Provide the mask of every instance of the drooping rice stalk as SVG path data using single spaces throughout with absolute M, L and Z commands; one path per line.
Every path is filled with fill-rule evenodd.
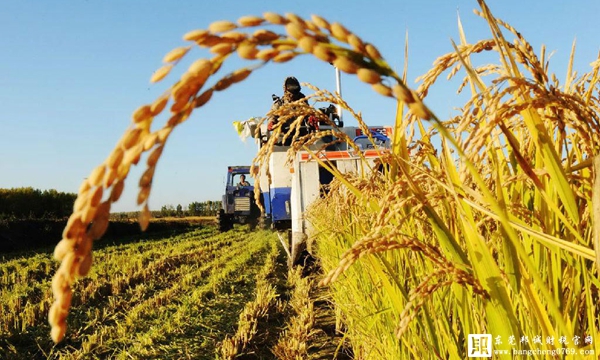
M 382 95 L 402 99 L 412 112 L 423 118 L 429 118 L 431 113 L 414 92 L 410 90 L 384 60 L 375 46 L 362 40 L 339 23 L 331 23 L 314 14 L 309 20 L 290 13 L 284 15 L 268 12 L 261 16 L 244 16 L 235 23 L 228 21 L 216 21 L 207 30 L 201 29 L 192 31 L 184 35 L 184 40 L 192 42 L 199 47 L 209 50 L 213 57 L 196 60 L 170 89 L 152 103 L 141 106 L 133 113 L 131 125 L 104 163 L 95 168 L 92 173 L 82 184 L 71 216 L 63 234 L 63 238 L 56 247 L 55 256 L 62 263 L 53 280 L 53 292 L 55 300 L 49 312 L 49 321 L 52 326 L 52 338 L 56 343 L 64 337 L 66 330 L 66 321 L 72 298 L 71 287 L 76 279 L 87 274 L 93 262 L 91 249 L 94 240 L 99 239 L 106 231 L 111 205 L 120 198 L 131 166 L 137 165 L 144 153 L 149 152 L 146 162 L 146 169 L 139 182 L 138 205 L 142 206 L 139 221 L 143 230 L 148 226 L 150 215 L 148 203 L 154 174 L 163 149 L 172 131 L 189 118 L 194 109 L 205 105 L 214 94 L 246 79 L 252 72 L 270 62 L 281 63 L 289 61 L 303 54 L 310 54 L 323 61 L 335 63 L 348 73 L 354 74 Z M 166 78 L 182 57 L 188 53 L 190 46 L 176 48 L 165 55 L 162 66 L 151 77 L 152 83 Z M 257 61 L 255 65 L 233 71 L 209 85 L 209 81 L 217 72 L 227 58 L 235 53 L 243 59 Z M 168 119 L 161 129 L 152 129 L 153 119 L 168 111 Z M 266 26 L 284 27 L 286 33 L 280 34 L 264 28 L 253 28 Z

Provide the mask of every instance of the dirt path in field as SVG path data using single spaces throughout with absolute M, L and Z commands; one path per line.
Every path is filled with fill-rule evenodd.
M 224 359 L 312 359 L 316 360 L 335 359 L 343 360 L 352 358 L 352 352 L 350 346 L 344 339 L 343 334 L 336 329 L 336 316 L 332 301 L 326 288 L 317 286 L 318 282 L 323 276 L 316 267 L 311 269 L 308 275 L 303 276 L 300 268 L 289 272 L 286 264 L 287 260 L 284 250 L 280 249 L 275 267 L 267 276 L 268 281 L 276 290 L 276 301 L 272 302 L 267 312 L 254 320 L 256 324 L 255 331 L 247 342 L 242 344 L 237 344 L 238 348 L 227 356 L 221 355 Z
M 310 337 L 309 348 L 309 359 L 336 359 L 343 360 L 352 358 L 352 351 L 348 342 L 344 339 L 343 334 L 336 329 L 336 316 L 334 306 L 326 288 L 316 287 L 316 285 L 311 293 L 311 299 L 314 305 L 314 336 Z M 322 278 L 322 274 L 314 275 L 317 278 L 315 284 Z

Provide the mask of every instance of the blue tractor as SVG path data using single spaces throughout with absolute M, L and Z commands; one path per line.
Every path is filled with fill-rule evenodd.
M 254 229 L 258 223 L 261 216 L 261 212 L 254 199 L 254 186 L 251 182 L 250 173 L 250 166 L 229 166 L 227 174 L 225 193 L 222 197 L 221 208 L 217 215 L 217 222 L 220 231 L 224 232 L 233 228 L 234 224 L 248 224 L 250 229 Z

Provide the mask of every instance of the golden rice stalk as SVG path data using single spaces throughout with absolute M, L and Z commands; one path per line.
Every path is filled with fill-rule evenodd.
M 263 29 L 258 29 L 253 33 L 252 38 L 254 40 L 259 43 L 270 43 L 280 38 L 280 35 L 277 34 L 271 31 Z
M 125 163 L 120 164 L 118 169 L 117 170 L 117 176 L 119 180 L 124 180 L 127 176 L 129 172 L 131 163 L 127 163 L 123 162 Z
M 256 47 L 256 44 L 252 42 L 242 42 L 237 48 L 237 52 L 240 58 L 248 60 L 255 60 L 259 51 Z
M 66 333 L 66 321 L 61 321 L 63 322 L 56 322 L 54 326 L 51 329 L 51 336 L 52 340 L 56 343 L 61 342 L 64 337 Z M 66 311 L 64 316 L 66 320 Z
M 192 107 L 192 103 L 186 101 L 181 109 L 176 112 L 174 112 L 167 122 L 167 126 L 173 127 L 185 121 L 186 120 L 191 107 Z M 156 138 L 157 140 L 158 138 L 158 133 Z
M 117 178 L 117 169 L 116 167 L 114 168 L 110 168 L 106 173 L 104 177 L 103 186 L 105 188 L 109 188 L 114 182 Z
M 347 40 L 348 44 L 350 44 L 355 51 L 362 53 L 366 52 L 365 45 L 362 40 L 357 35 L 353 34 L 349 34 Z
M 100 202 L 102 198 L 103 192 L 103 187 L 99 186 L 93 190 L 90 195 L 89 201 L 89 205 L 92 207 L 97 207 Z M 81 220 L 85 223 L 87 222 L 82 220 L 84 219 Z
M 267 48 L 261 50 L 257 52 L 256 57 L 256 58 L 266 62 L 269 61 L 280 53 L 279 51 L 273 48 Z
M 211 47 L 224 41 L 223 40 L 220 36 L 209 34 L 204 37 L 197 40 L 196 43 L 198 46 L 211 48 L 209 47 Z
M 149 187 L 151 184 L 154 175 L 155 167 L 149 167 L 143 174 L 139 182 L 139 186 L 143 188 L 144 187 Z
M 63 239 L 70 240 L 74 240 L 78 238 L 85 230 L 85 226 L 81 220 L 80 216 L 73 214 L 69 219 L 65 228 L 62 234 Z
M 75 213 L 80 212 L 87 201 L 88 194 L 87 193 L 85 194 L 80 194 L 75 201 L 73 207 L 73 212 Z
M 197 41 L 203 38 L 209 34 L 209 31 L 204 29 L 200 29 L 198 30 L 194 30 L 187 33 L 183 36 L 183 39 L 187 41 Z
M 286 42 L 284 43 L 280 43 L 273 45 L 274 46 L 272 47 L 281 52 L 295 50 L 297 46 L 295 45 L 297 44 L 293 43 Z
M 272 24 L 279 25 L 283 25 L 287 24 L 289 20 L 282 16 L 276 13 L 270 12 L 265 12 L 263 15 L 264 19 L 268 22 Z
M 173 127 L 167 126 L 162 129 L 158 131 L 157 135 L 158 137 L 158 141 L 163 144 L 167 141 L 166 140 L 171 133 L 173 129 Z
M 304 19 L 293 13 L 286 13 L 285 16 L 285 18 L 289 20 L 291 22 L 298 24 L 302 27 L 305 28 L 306 26 Z
M 375 60 L 379 60 L 381 59 L 381 55 L 377 48 L 374 45 L 370 44 L 366 44 L 365 46 L 365 50 L 369 56 Z
M 164 56 L 163 61 L 163 63 L 169 63 L 177 61 L 183 57 L 191 48 L 191 46 L 186 46 L 184 47 L 179 47 L 172 50 Z
M 256 16 L 243 16 L 238 19 L 237 23 L 242 27 L 252 27 L 261 25 L 264 21 L 264 19 L 260 17 Z
M 64 239 L 62 239 L 57 245 L 54 250 L 53 255 L 56 260 L 62 261 L 66 255 L 66 254 L 74 251 L 74 243 L 75 242 Z
M 167 76 L 172 69 L 173 68 L 173 64 L 167 64 L 156 70 L 151 77 L 150 82 L 154 83 L 158 82 Z
M 214 86 L 214 90 L 218 91 L 222 91 L 226 89 L 233 84 L 233 82 L 231 76 L 227 76 L 217 81 L 217 82 Z
M 305 26 L 306 28 L 314 33 L 321 35 L 322 33 L 320 28 L 310 20 L 304 20 Z
M 149 167 L 153 167 L 157 165 L 156 164 L 162 153 L 163 147 L 164 146 L 158 146 L 157 148 L 152 151 L 147 160 L 147 164 Z
M 149 224 L 151 216 L 151 214 L 148 207 L 148 204 L 146 203 L 139 215 L 139 223 L 142 231 L 146 230 Z
M 100 239 L 105 232 L 108 226 L 109 222 L 109 217 L 107 216 L 96 216 L 96 218 L 95 219 L 91 225 L 89 231 L 88 229 L 88 234 L 91 238 L 95 240 Z
M 289 22 L 285 27 L 286 31 L 290 37 L 297 39 L 300 39 L 305 36 L 305 28 L 300 24 L 296 22 Z
M 381 83 L 374 83 L 376 84 L 372 84 L 372 89 L 374 90 L 381 95 L 387 97 L 393 97 L 393 92 L 391 88 Z
M 80 186 L 79 191 L 78 189 L 78 194 L 84 194 L 88 192 L 91 187 L 91 186 L 87 180 L 88 179 L 85 179 Z
M 86 224 L 91 222 L 96 212 L 97 208 L 93 206 L 88 205 L 82 209 L 82 212 L 81 216 L 82 222 L 86 223 Z
M 147 105 L 143 105 L 134 111 L 132 118 L 134 122 L 135 123 L 139 123 L 145 121 L 152 116 L 151 106 Z
M 179 124 L 186 119 L 180 115 L 187 113 L 191 105 L 191 99 L 192 93 L 190 95 L 173 104 L 170 110 L 172 114 L 167 123 L 168 126 L 174 126 Z
M 329 48 L 319 43 L 314 46 L 313 51 L 314 52 L 312 52 L 314 56 L 323 61 L 328 62 L 330 63 L 334 61 L 336 57 L 334 53 Z
M 91 252 L 90 251 L 83 259 L 78 269 L 78 275 L 79 277 L 83 277 L 87 276 L 91 267 L 93 260 L 93 256 Z M 108 219 L 104 223 L 107 227 L 108 223 Z M 102 232 L 102 235 L 106 229 L 106 226 Z
M 137 204 L 140 205 L 144 203 L 145 203 L 149 196 L 151 188 L 148 184 L 147 186 L 140 188 L 137 199 Z
M 297 54 L 294 52 L 282 52 L 274 57 L 272 60 L 274 62 L 279 63 L 283 63 L 292 60 Z
M 317 43 L 316 39 L 314 37 L 310 36 L 303 36 L 303 37 L 299 39 L 298 44 L 299 47 L 303 50 L 308 53 L 312 53 L 314 48 Z
M 218 21 L 214 22 L 209 25 L 208 30 L 213 33 L 219 33 L 229 31 L 234 29 L 238 27 L 235 23 L 225 20 L 221 20 L 223 21 Z
M 358 78 L 362 81 L 369 84 L 375 84 L 381 81 L 381 77 L 379 73 L 374 70 L 366 68 L 359 68 L 356 73 Z
M 330 30 L 332 35 L 338 40 L 345 43 L 348 43 L 348 37 L 350 33 L 344 26 L 339 23 L 335 22 L 335 23 L 331 24 Z
M 166 106 L 169 100 L 169 96 L 162 96 L 154 101 L 150 108 L 150 113 L 151 111 L 152 116 L 156 116 L 162 112 Z
M 415 102 L 415 96 L 416 94 L 406 87 L 399 84 L 395 84 L 392 89 L 394 94 L 396 98 L 405 103 L 408 104 Z
M 231 79 L 232 83 L 237 83 L 245 80 L 252 72 L 252 70 L 248 68 L 243 68 L 235 71 L 231 74 Z
M 330 25 L 328 21 L 321 17 L 317 15 L 311 15 L 311 20 L 312 18 L 313 23 L 321 28 L 328 30 L 330 29 Z
M 358 71 L 359 67 L 359 66 L 354 63 L 353 61 L 346 57 L 339 57 L 334 60 L 333 65 L 340 70 L 349 74 L 354 74 Z
M 88 182 L 89 182 L 91 186 L 99 186 L 102 182 L 106 170 L 106 166 L 103 164 L 94 169 L 88 178 Z
M 117 202 L 120 197 L 124 188 L 124 181 L 121 180 L 121 181 L 116 182 L 113 186 L 110 196 L 111 203 L 112 202 Z
M 211 88 L 210 88 L 199 96 L 194 100 L 194 105 L 196 108 L 202 106 L 208 102 L 212 96 L 214 90 Z
M 409 109 L 411 113 L 420 118 L 425 120 L 429 120 L 431 118 L 431 114 L 422 102 L 414 102 L 410 104 L 409 105 Z
M 247 38 L 246 34 L 240 32 L 234 31 L 230 31 L 225 33 L 221 34 L 221 38 L 226 41 L 227 40 L 231 40 L 232 43 L 239 43 L 243 41 Z
M 123 149 L 127 150 L 131 148 L 137 144 L 140 139 L 140 137 L 142 132 L 141 130 L 136 128 L 137 129 L 132 129 L 128 130 L 122 139 L 122 145 Z
M 210 60 L 204 59 L 200 59 L 192 63 L 188 69 L 188 73 L 192 75 L 194 81 L 204 82 L 208 78 L 211 73 L 213 68 L 213 64 Z
M 210 52 L 219 55 L 223 56 L 228 54 L 232 52 L 233 50 L 233 45 L 229 43 L 222 43 L 214 45 L 210 48 Z
M 123 149 L 120 147 L 118 147 L 113 150 L 111 154 L 108 158 L 106 162 L 107 167 L 110 169 L 116 169 L 123 159 L 124 153 Z M 86 181 L 87 185 L 87 189 L 89 189 L 89 182 Z

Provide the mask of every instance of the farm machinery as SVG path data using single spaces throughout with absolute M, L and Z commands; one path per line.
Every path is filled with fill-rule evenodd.
M 329 170 L 333 167 L 341 174 L 355 173 L 364 176 L 369 169 L 375 168 L 375 163 L 383 151 L 390 147 L 391 127 L 377 126 L 369 127 L 370 134 L 364 134 L 360 127 L 343 125 L 334 105 L 319 109 L 330 121 L 317 123 L 306 121 L 296 130 L 301 136 L 311 132 L 333 130 L 332 135 L 321 137 L 315 142 L 305 146 L 302 150 L 296 152 L 292 160 L 288 160 L 288 152 L 292 144 L 282 138 L 272 140 L 268 160 L 268 166 L 262 165 L 259 169 L 257 189 L 260 188 L 260 198 L 264 206 L 263 216 L 271 223 L 272 228 L 276 230 L 288 256 L 288 265 L 302 265 L 309 254 L 307 247 L 307 240 L 312 231 L 311 225 L 304 217 L 305 210 L 316 200 L 325 195 L 334 176 Z M 267 146 L 269 139 L 273 136 L 281 136 L 270 131 L 267 124 L 259 125 L 255 122 L 249 124 L 249 134 L 256 139 L 260 150 L 263 146 Z M 348 144 L 349 138 L 356 146 Z
M 250 170 L 250 166 L 228 166 L 225 190 L 225 194 L 222 196 L 221 207 L 217 215 L 217 221 L 219 230 L 223 232 L 232 229 L 234 224 L 248 224 L 252 230 L 258 223 L 261 212 L 255 201 L 254 190 L 254 186 L 245 179 L 249 178 Z

